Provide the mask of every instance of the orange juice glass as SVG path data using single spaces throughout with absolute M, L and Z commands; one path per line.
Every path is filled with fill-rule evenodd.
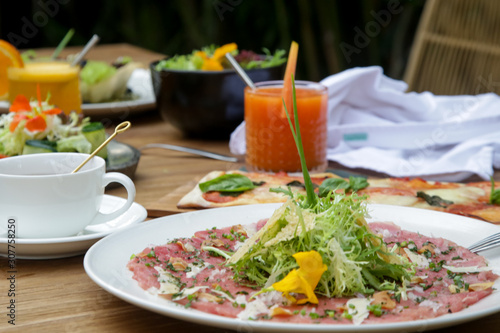
M 246 138 L 246 165 L 248 170 L 255 171 L 277 172 L 281 171 L 290 172 L 297 172 L 301 171 L 300 159 L 283 106 L 282 92 L 283 88 L 283 81 L 267 81 L 256 83 L 256 89 L 245 87 L 244 99 Z M 326 152 L 327 146 L 327 89 L 322 84 L 306 81 L 295 81 L 296 88 L 297 108 L 302 139 L 307 167 L 309 171 L 325 171 L 327 164 Z M 287 106 L 293 122 L 293 108 Z
M 7 72 L 9 83 L 9 99 L 11 103 L 18 94 L 25 95 L 29 100 L 37 98 L 37 85 L 41 86 L 40 87 L 42 99 L 44 101 L 49 93 L 50 97 L 49 103 L 54 105 L 62 110 L 67 114 L 72 111 L 81 112 L 81 97 L 79 87 L 79 66 L 71 66 L 66 62 L 57 62 L 36 62 L 26 63 L 23 68 L 18 68 L 10 67 Z

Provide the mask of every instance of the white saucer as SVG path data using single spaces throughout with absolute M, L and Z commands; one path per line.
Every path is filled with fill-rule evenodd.
M 147 212 L 145 208 L 137 203 L 133 203 L 129 210 L 119 217 L 106 223 L 107 224 L 96 226 L 89 226 L 77 235 L 68 237 L 31 239 L 15 238 L 15 243 L 8 243 L 8 239 L 4 237 L 0 238 L 0 257 L 9 257 L 9 259 L 49 259 L 69 257 L 84 254 L 90 246 L 105 236 L 115 231 L 144 221 L 147 216 Z M 106 212 L 112 211 L 123 204 L 126 200 L 122 198 L 109 195 L 104 195 L 101 211 Z

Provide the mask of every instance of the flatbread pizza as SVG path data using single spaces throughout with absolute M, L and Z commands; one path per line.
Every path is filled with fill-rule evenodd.
M 412 207 L 441 211 L 471 217 L 500 225 L 500 205 L 496 202 L 493 193 L 496 189 L 491 182 L 460 183 L 427 181 L 420 178 L 384 178 L 380 179 L 372 178 L 350 177 L 350 179 L 344 179 L 332 173 L 311 174 L 312 181 L 317 192 L 330 190 L 345 191 L 351 191 L 350 182 L 358 183 L 360 178 L 366 183 L 355 190 L 360 195 L 366 195 L 368 202 L 373 203 Z M 215 171 L 211 172 L 201 179 L 195 187 L 178 202 L 178 208 L 192 208 L 199 209 L 263 203 L 274 203 L 285 202 L 288 197 L 281 192 L 271 190 L 279 188 L 305 193 L 303 180 L 302 176 L 288 174 L 283 172 L 272 174 L 234 170 L 230 171 Z M 239 186 L 245 180 L 248 186 Z

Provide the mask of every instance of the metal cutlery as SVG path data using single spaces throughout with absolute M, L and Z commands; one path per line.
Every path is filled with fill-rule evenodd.
M 500 246 L 500 233 L 496 233 L 479 241 L 468 247 L 468 249 L 472 252 L 478 252 L 490 249 L 495 247 Z
M 237 162 L 238 160 L 236 157 L 228 156 L 220 154 L 202 150 L 167 144 L 158 144 L 148 144 L 140 148 L 141 151 L 145 149 L 158 148 L 171 150 L 189 153 L 206 157 L 214 159 L 219 160 L 230 162 Z

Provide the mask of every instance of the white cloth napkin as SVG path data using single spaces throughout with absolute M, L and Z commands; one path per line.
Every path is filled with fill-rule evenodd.
M 429 92 L 419 93 L 411 92 L 407 94 L 407 83 L 384 76 L 381 67 L 367 67 L 350 69 L 328 77 L 321 81 L 328 89 L 329 98 L 328 109 L 328 159 L 350 168 L 362 168 L 386 174 L 395 177 L 419 177 L 444 181 L 459 181 L 475 174 L 486 180 L 493 174 L 493 168 L 500 168 L 500 96 L 491 93 L 474 96 L 436 96 Z M 232 133 L 229 145 L 232 154 L 245 154 L 245 129 L 244 122 Z

